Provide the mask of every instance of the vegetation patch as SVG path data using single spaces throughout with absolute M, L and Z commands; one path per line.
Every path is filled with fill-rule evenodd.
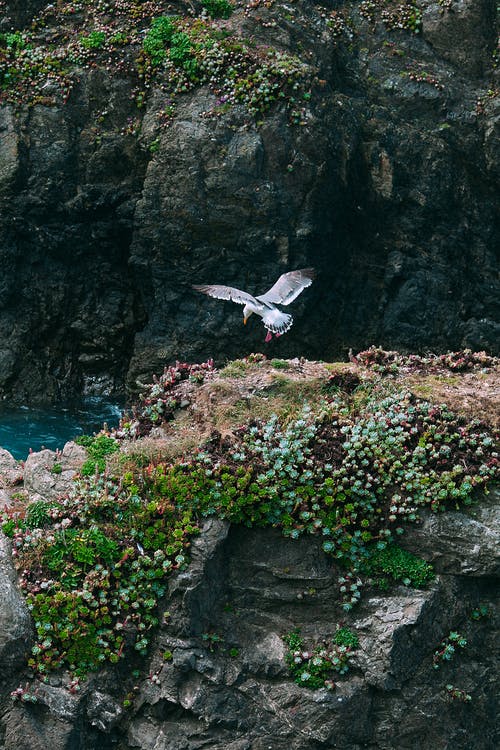
M 65 666 L 76 676 L 82 676 L 106 662 L 117 662 L 127 649 L 145 655 L 152 631 L 158 624 L 157 602 L 165 593 L 166 577 L 169 572 L 186 565 L 189 540 L 199 530 L 189 510 L 175 506 L 171 501 L 159 497 L 140 498 L 130 476 L 125 476 L 119 481 L 90 478 L 78 482 L 70 496 L 58 503 L 38 504 L 36 514 L 30 509 L 24 519 L 20 512 L 12 512 L 3 525 L 4 532 L 12 538 L 14 557 L 22 564 L 20 582 L 34 621 L 37 639 L 28 664 L 41 676 Z
M 174 24 L 170 18 L 164 16 L 160 16 L 152 21 L 150 28 L 144 38 L 143 49 L 150 59 L 154 66 L 158 66 L 165 60 L 167 52 L 167 46 L 171 40 L 175 30 Z
M 137 93 L 137 103 L 142 106 L 153 79 L 167 85 L 171 96 L 182 94 L 200 85 L 208 85 L 218 99 L 213 112 L 205 112 L 206 116 L 221 114 L 221 105 L 244 104 L 253 116 L 262 117 L 274 103 L 281 100 L 289 111 L 290 120 L 298 125 L 303 120 L 303 108 L 299 102 L 310 97 L 307 80 L 310 76 L 309 66 L 290 54 L 268 47 L 259 47 L 252 41 L 220 29 L 216 24 L 200 19 L 193 20 L 160 18 L 154 20 L 144 42 L 143 49 L 138 59 L 138 69 L 141 85 Z
M 293 631 L 285 636 L 284 640 L 288 648 L 285 658 L 286 663 L 293 679 L 298 685 L 312 689 L 316 689 L 324 687 L 331 690 L 335 688 L 335 683 L 333 678 L 348 673 L 352 651 L 358 647 L 357 637 L 345 628 L 337 631 L 336 635 L 330 642 L 324 641 L 316 644 L 311 648 L 306 647 L 298 629 Z
M 381 348 L 373 346 L 354 355 L 353 361 L 382 375 L 402 372 L 407 373 L 424 371 L 427 373 L 462 372 L 487 369 L 498 366 L 500 360 L 483 352 L 477 352 L 467 349 L 440 355 L 431 354 L 427 355 L 402 354 L 396 351 L 387 351 Z
M 457 648 L 465 648 L 467 644 L 467 640 L 462 635 L 457 632 L 451 631 L 447 637 L 441 641 L 440 645 L 434 653 L 433 658 L 433 665 L 435 669 L 438 669 L 443 663 L 452 660 Z
M 170 418 L 176 405 L 187 395 L 184 390 L 213 375 L 211 362 L 201 365 L 178 364 L 148 386 L 134 410 L 134 417 L 111 436 L 84 438 L 92 468 L 67 497 L 55 503 L 39 503 L 7 509 L 2 518 L 4 532 L 11 537 L 21 585 L 34 619 L 37 637 L 30 664 L 40 675 L 64 665 L 78 675 L 135 651 L 144 654 L 159 619 L 157 606 L 166 589 L 166 576 L 187 564 L 190 541 L 204 517 L 215 516 L 249 526 L 274 526 L 291 539 L 312 535 L 340 567 L 338 605 L 348 612 L 360 599 L 363 585 L 378 577 L 412 586 L 424 586 L 432 579 L 431 567 L 395 544 L 407 524 L 417 522 L 422 509 L 438 512 L 472 504 L 474 491 L 499 474 L 496 435 L 478 421 L 467 421 L 442 406 L 433 405 L 383 381 L 351 392 L 317 386 L 323 401 L 288 418 L 252 419 L 224 436 L 213 431 L 206 443 L 187 452 L 181 460 L 167 454 L 127 454 L 125 466 L 119 460 L 106 464 L 106 457 L 118 448 L 120 439 L 144 432 Z M 298 634 L 290 646 L 296 660 L 295 679 L 312 688 L 331 681 L 331 671 L 343 672 L 357 639 L 342 628 L 333 636 L 333 643 L 305 649 Z M 435 653 L 437 666 L 460 644 L 451 634 Z M 244 366 L 265 367 L 258 361 Z
M 212 18 L 218 18 L 227 19 L 233 14 L 234 6 L 227 0 L 201 0 L 201 4 L 202 6 Z
M 380 21 L 389 30 L 405 30 L 416 34 L 420 33 L 422 21 L 422 12 L 417 0 L 409 0 L 402 2 L 399 0 L 364 0 L 360 4 L 359 9 L 359 13 L 373 25 Z
M 310 98 L 314 71 L 310 63 L 275 47 L 256 43 L 254 39 L 242 37 L 237 24 L 229 26 L 226 22 L 236 8 L 227 0 L 201 0 L 201 15 L 172 15 L 175 6 L 167 3 L 138 3 L 133 0 L 120 0 L 119 4 L 91 3 L 77 4 L 65 2 L 50 5 L 36 17 L 29 29 L 0 35 L 0 100 L 16 105 L 53 105 L 66 102 L 84 69 L 99 67 L 107 73 L 129 78 L 135 91 L 135 102 L 139 108 L 144 106 L 153 86 L 165 94 L 166 106 L 158 115 L 158 126 L 168 125 L 175 113 L 177 97 L 200 86 L 208 86 L 216 98 L 215 106 L 203 116 L 216 118 L 233 105 L 243 104 L 249 113 L 260 120 L 275 103 L 281 103 L 287 111 L 290 123 L 301 124 L 305 123 L 306 105 Z
M 106 458 L 119 450 L 119 444 L 116 439 L 104 434 L 92 437 L 84 435 L 76 438 L 74 442 L 86 448 L 89 458 L 83 465 L 81 469 L 81 475 L 88 476 L 100 472 L 104 472 L 106 465 Z
M 333 640 L 336 645 L 340 646 L 344 646 L 348 647 L 353 650 L 357 649 L 359 645 L 359 639 L 356 633 L 347 627 L 343 627 L 337 629 L 334 635 Z
M 446 694 L 448 698 L 452 701 L 458 701 L 464 703 L 470 703 L 472 700 L 472 696 L 464 690 L 455 686 L 451 684 L 447 684 L 445 687 Z
M 175 365 L 166 367 L 160 377 L 155 376 L 151 384 L 144 386 L 145 390 L 139 397 L 130 416 L 126 416 L 122 421 L 119 436 L 124 437 L 143 437 L 149 434 L 154 426 L 158 426 L 171 420 L 175 412 L 186 398 L 180 387 L 183 381 L 188 381 L 192 383 L 202 383 L 207 376 L 213 371 L 213 361 L 209 360 L 201 364 L 176 363 Z
M 369 556 L 363 566 L 363 571 L 375 579 L 376 583 L 384 588 L 388 587 L 388 578 L 416 588 L 423 588 L 433 580 L 434 575 L 432 566 L 416 556 L 395 544 L 391 544 L 383 549 L 375 548 L 369 552 Z

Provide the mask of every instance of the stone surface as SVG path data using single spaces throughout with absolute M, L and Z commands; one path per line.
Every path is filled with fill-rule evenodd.
M 500 514 L 499 510 L 500 492 L 498 488 L 492 488 L 488 496 L 481 495 L 481 500 L 466 514 L 458 512 L 444 515 L 425 512 L 422 526 L 417 529 L 409 529 L 402 541 L 402 545 L 418 548 L 419 553 L 429 561 L 438 572 L 455 575 L 478 576 L 498 576 L 500 569 Z
M 19 484 L 22 480 L 23 472 L 23 465 L 15 459 L 7 450 L 0 448 L 0 488 L 7 489 Z
M 16 585 L 16 574 L 13 563 L 10 543 L 0 530 L 0 674 L 0 685 L 5 686 L 5 680 L 24 663 L 29 650 L 32 637 L 32 624 L 25 602 Z
M 34 16 L 38 12 L 48 4 L 43 0 L 3 0 L 0 3 L 0 24 L 1 30 L 10 31 L 29 24 Z
M 452 62 L 460 70 L 479 76 L 483 74 L 490 64 L 489 53 L 496 43 L 495 30 L 496 5 L 495 0 L 454 0 L 449 11 L 443 11 L 443 6 L 436 2 L 430 2 L 424 3 L 422 22 L 423 37 L 443 58 Z M 460 35 L 462 44 L 454 43 Z
M 224 524 L 209 523 L 206 551 L 207 575 L 202 573 L 203 538 L 199 538 L 194 567 L 179 576 L 172 586 L 169 607 L 173 618 L 158 636 L 158 651 L 168 648 L 174 654 L 171 662 L 163 665 L 157 656 L 150 663 L 152 679 L 143 682 L 123 748 L 200 748 L 204 742 L 215 748 L 233 747 L 317 749 L 321 747 L 358 748 L 369 746 L 384 748 L 418 748 L 424 735 L 429 746 L 445 746 L 449 736 L 464 750 L 473 732 L 475 747 L 493 748 L 493 730 L 484 696 L 490 689 L 495 666 L 479 655 L 494 635 L 491 626 L 469 625 L 468 616 L 478 598 L 488 599 L 494 590 L 471 579 L 472 586 L 462 586 L 459 566 L 437 579 L 428 591 L 412 591 L 402 587 L 390 596 L 368 596 L 349 617 L 342 613 L 335 584 L 338 572 L 312 540 L 287 541 L 271 530 L 228 529 Z M 336 625 L 347 620 L 361 638 L 350 676 L 339 680 L 335 692 L 303 690 L 289 681 L 284 663 L 283 634 L 299 626 L 305 638 L 313 640 L 334 632 Z M 432 670 L 432 654 L 450 629 L 466 628 L 472 655 L 441 671 Z M 457 714 L 445 699 L 444 684 L 456 680 L 468 690 L 484 678 L 477 716 Z M 207 631 L 221 635 L 223 645 L 208 651 L 200 635 Z M 460 514 L 445 514 L 442 520 L 450 519 L 458 538 Z M 425 525 L 416 534 L 415 545 L 429 533 Z M 230 646 L 239 648 L 237 658 L 228 658 Z M 433 532 L 435 548 L 440 549 L 441 537 Z M 488 545 L 489 528 L 483 526 L 484 541 Z M 462 526 L 462 540 L 468 537 L 467 525 Z M 467 546 L 463 558 L 476 554 Z
M 29 494 L 31 500 L 55 500 L 69 492 L 73 485 L 73 479 L 87 457 L 85 449 L 73 442 L 67 442 L 62 452 L 56 452 L 47 449 L 29 454 L 24 465 L 24 488 Z
M 490 537 L 497 522 L 493 491 L 484 507 L 479 503 L 473 544 L 469 518 L 460 513 L 439 514 L 439 525 L 430 527 L 426 521 L 404 541 L 413 551 L 426 550 L 432 541 L 440 574 L 426 591 L 398 587 L 388 595 L 368 589 L 359 605 L 350 614 L 342 610 L 337 581 L 340 571 L 315 538 L 285 539 L 276 530 L 235 527 L 213 519 L 207 520 L 200 536 L 195 539 L 189 568 L 170 579 L 168 595 L 162 605 L 171 614 L 157 632 L 148 660 L 140 666 L 140 677 L 131 679 L 129 663 L 90 677 L 77 695 L 71 695 L 58 678 L 47 684 L 25 681 L 37 698 L 36 704 L 12 704 L 7 693 L 0 694 L 2 750 L 35 749 L 50 746 L 58 750 L 97 748 L 104 750 L 200 750 L 206 746 L 218 750 L 318 750 L 322 748 L 400 750 L 416 750 L 422 746 L 490 750 L 495 746 L 493 701 L 496 666 L 493 655 L 496 632 L 495 586 L 487 551 L 491 549 Z M 338 625 L 350 625 L 361 641 L 347 676 L 337 678 L 335 691 L 303 689 L 291 681 L 286 667 L 284 634 L 300 627 L 306 646 L 332 636 Z M 452 629 L 467 638 L 467 647 L 435 671 L 432 655 Z M 449 701 L 444 685 L 452 684 L 472 694 L 472 705 Z M 489 616 L 475 622 L 470 612 L 481 603 L 489 607 Z M 13 688 L 23 681 L 20 675 L 11 679 Z M 132 704 L 125 712 L 123 703 L 125 696 Z

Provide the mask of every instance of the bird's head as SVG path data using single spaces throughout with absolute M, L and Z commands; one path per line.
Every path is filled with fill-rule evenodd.
M 248 319 L 252 313 L 253 312 L 251 308 L 247 305 L 246 304 L 243 310 L 243 321 L 246 326 L 246 324 Z

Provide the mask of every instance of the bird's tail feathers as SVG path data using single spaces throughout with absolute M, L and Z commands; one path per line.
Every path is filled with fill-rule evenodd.
M 281 335 L 287 332 L 291 327 L 293 323 L 293 316 L 276 309 L 265 313 L 263 317 L 263 323 L 265 328 L 272 333 Z

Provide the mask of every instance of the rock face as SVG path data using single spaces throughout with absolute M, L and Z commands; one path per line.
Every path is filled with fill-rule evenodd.
M 0 489 L 6 489 L 14 485 L 19 484 L 22 480 L 23 469 L 22 466 L 7 450 L 0 448 Z
M 9 0 L 5 1 L 0 2 L 0 22 L 2 27 L 6 29 L 13 27 L 21 27 L 29 24 L 37 12 L 38 12 L 46 5 L 45 0 Z
M 425 524 L 417 531 L 410 547 L 436 551 L 438 578 L 427 591 L 400 587 L 388 596 L 368 591 L 360 605 L 348 615 L 342 610 L 337 583 L 339 572 L 314 538 L 285 539 L 275 530 L 231 527 L 225 522 L 209 520 L 194 544 L 189 568 L 172 579 L 164 607 L 168 610 L 147 662 L 121 664 L 89 679 L 75 695 L 56 676 L 46 684 L 30 681 L 29 690 L 37 703 L 12 703 L 6 692 L 1 698 L 0 746 L 5 750 L 92 748 L 130 750 L 198 750 L 206 746 L 218 750 L 318 750 L 325 748 L 399 750 L 426 747 L 490 750 L 496 747 L 494 697 L 496 620 L 492 569 L 476 551 L 498 534 L 498 518 L 490 509 L 474 522 L 459 514 L 444 514 L 438 525 Z M 305 689 L 292 682 L 285 664 L 284 634 L 298 627 L 308 645 L 332 636 L 338 625 L 347 624 L 358 634 L 360 645 L 348 675 L 339 678 L 334 691 Z M 434 670 L 432 655 L 451 630 L 466 637 L 468 646 Z M 463 550 L 460 566 L 449 563 L 451 528 L 455 545 Z M 447 684 L 471 694 L 471 703 L 450 697 Z M 475 620 L 471 615 L 480 604 L 487 608 L 487 616 Z M 472 550 L 469 524 L 478 523 Z M 13 690 L 20 682 L 20 674 L 11 680 Z
M 172 126 L 158 130 L 157 114 L 165 105 L 165 94 L 152 86 L 145 108 L 137 111 L 133 99 L 134 80 L 96 65 L 81 68 L 67 104 L 60 107 L 0 105 L 0 394 L 17 400 L 42 401 L 81 394 L 120 392 L 177 358 L 194 360 L 240 356 L 263 348 L 263 329 L 252 320 L 244 330 L 237 306 L 206 299 L 190 289 L 192 283 L 229 283 L 261 294 L 285 270 L 313 264 L 320 271 L 317 283 L 294 303 L 295 325 L 289 334 L 268 347 L 274 356 L 328 357 L 373 343 L 405 348 L 498 348 L 498 282 L 495 275 L 498 246 L 498 97 L 491 57 L 497 36 L 496 1 L 452 0 L 449 4 L 420 0 L 421 34 L 395 28 L 379 3 L 333 3 L 333 11 L 298 1 L 291 10 L 278 3 L 236 9 L 230 23 L 240 25 L 242 35 L 301 56 L 317 71 L 303 125 L 289 126 L 282 108 L 274 108 L 258 126 L 241 105 L 212 118 L 204 117 L 217 100 L 205 87 L 179 97 Z M 1 2 L 2 29 L 27 25 L 45 3 Z M 82 15 L 79 28 L 93 27 Z
M 58 453 L 47 449 L 30 454 L 25 462 L 23 478 L 25 491 L 29 494 L 30 501 L 42 500 L 47 501 L 55 500 L 68 493 L 72 486 L 75 475 L 86 459 L 87 454 L 84 448 L 73 442 L 68 442 L 64 447 L 63 451 Z
M 4 689 L 7 681 L 18 668 L 22 666 L 30 649 L 32 634 L 32 628 L 30 616 L 24 600 L 16 585 L 16 574 L 13 564 L 10 543 L 0 530 L 0 600 L 2 604 L 0 611 L 0 691 Z

